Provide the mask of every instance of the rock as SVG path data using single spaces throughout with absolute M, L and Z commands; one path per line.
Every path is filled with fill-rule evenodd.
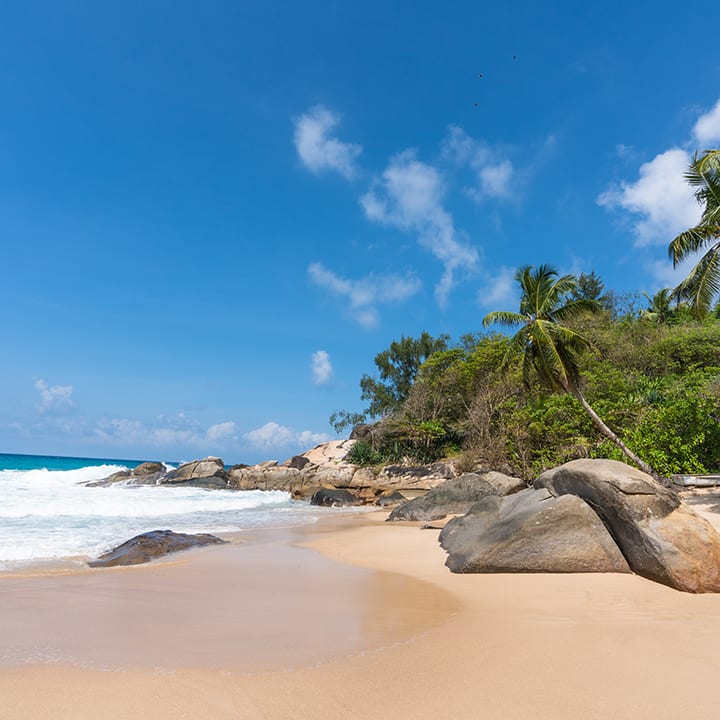
M 321 444 L 300 455 L 306 458 L 312 463 L 320 466 L 333 463 L 339 463 L 343 461 L 355 442 L 354 440 L 337 440 Z
M 169 530 L 156 530 L 136 536 L 96 559 L 87 563 L 91 567 L 106 567 L 141 564 L 165 555 L 194 547 L 224 543 L 221 539 L 209 534 L 199 534 L 191 535 L 173 532 Z
M 376 481 L 384 486 L 400 490 L 430 490 L 459 475 L 457 461 L 442 461 L 427 465 L 411 466 L 401 465 L 385 466 L 377 476 Z
M 296 455 L 289 460 L 287 464 L 288 467 L 296 469 L 301 470 L 307 466 L 311 462 L 308 458 L 301 455 Z
M 388 519 L 389 521 L 404 520 L 418 520 L 429 521 L 441 519 L 450 514 L 464 514 L 477 502 L 487 496 L 507 495 L 525 488 L 525 484 L 522 480 L 494 472 L 483 474 L 467 473 L 457 478 L 451 479 L 431 490 L 423 496 L 412 499 L 393 510 Z
M 720 592 L 720 536 L 710 524 L 683 504 L 675 492 L 658 484 L 648 475 L 619 461 L 585 459 L 575 460 L 542 474 L 535 482 L 536 487 L 545 488 L 555 496 L 574 495 L 586 501 L 605 523 L 633 571 L 649 579 L 689 592 Z
M 197 478 L 218 477 L 227 477 L 222 459 L 214 457 L 208 457 L 202 460 L 199 460 L 184 464 L 175 470 L 171 471 L 161 479 L 161 482 L 171 484 Z
M 144 462 L 132 469 L 132 474 L 137 477 L 144 477 L 150 475 L 158 475 L 165 472 L 165 467 L 162 463 L 156 462 Z
M 397 491 L 383 494 L 376 499 L 374 504 L 381 507 L 390 507 L 405 502 L 407 498 L 401 493 Z
M 213 489 L 229 489 L 229 483 L 225 476 L 212 476 L 210 477 L 198 477 L 185 480 L 177 480 L 172 482 L 171 484 L 177 486 L 197 487 L 210 490 Z
M 130 470 L 123 470 L 112 474 L 104 479 L 87 482 L 83 484 L 88 487 L 105 487 L 120 482 L 129 482 L 132 476 Z
M 365 423 L 358 423 L 353 427 L 349 437 L 350 440 L 366 440 L 370 438 L 372 433 L 372 425 Z
M 589 506 L 579 498 L 570 495 L 555 497 L 544 489 L 526 489 L 507 497 L 489 496 L 472 507 L 467 515 L 450 520 L 440 534 L 440 544 L 448 552 L 447 567 L 454 573 L 549 572 L 630 572 L 626 561 L 602 522 Z
M 357 505 L 359 500 L 350 492 L 346 490 L 330 489 L 322 488 L 314 493 L 310 501 L 311 505 L 331 507 L 336 507 Z

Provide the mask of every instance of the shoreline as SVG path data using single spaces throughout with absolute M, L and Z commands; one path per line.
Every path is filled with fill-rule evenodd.
M 294 547 L 322 559 L 320 576 L 328 581 L 316 595 L 328 603 L 337 598 L 348 569 L 387 575 L 388 585 L 359 582 L 365 592 L 353 593 L 367 622 L 359 624 L 366 646 L 340 649 L 335 655 L 300 660 L 291 667 L 262 668 L 259 662 L 244 668 L 227 666 L 154 670 L 102 671 L 62 665 L 0 668 L 3 718 L 66 718 L 70 720 L 129 717 L 234 719 L 239 718 L 371 718 L 390 719 L 440 716 L 568 720 L 580 717 L 601 720 L 620 717 L 666 719 L 686 715 L 708 720 L 717 716 L 711 690 L 720 656 L 720 595 L 687 595 L 632 575 L 452 575 L 443 565 L 445 554 L 437 543 L 437 532 L 409 524 L 384 523 L 385 512 L 333 518 L 251 547 L 284 550 Z M 208 576 L 229 574 L 228 557 L 221 546 L 185 555 L 180 562 L 125 569 L 114 577 L 150 577 L 163 567 L 164 581 L 198 569 L 210 557 L 223 558 Z M 276 597 L 278 605 L 262 612 L 291 613 L 295 623 L 309 622 L 325 609 L 322 605 L 298 611 L 291 593 Z M 317 584 L 318 577 L 307 578 L 304 586 Z M 52 586 L 64 578 L 45 578 Z

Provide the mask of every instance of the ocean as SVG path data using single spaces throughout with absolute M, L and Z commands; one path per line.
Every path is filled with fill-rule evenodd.
M 314 522 L 332 509 L 311 507 L 307 502 L 291 500 L 289 493 L 278 491 L 254 491 L 208 490 L 187 487 L 114 485 L 109 487 L 87 487 L 85 483 L 104 478 L 117 471 L 136 466 L 140 461 L 49 456 L 0 454 L 0 571 L 12 571 L 39 564 L 43 565 L 57 563 L 84 566 L 86 561 L 140 533 L 157 529 L 169 529 L 179 532 L 236 532 L 250 529 L 295 526 Z

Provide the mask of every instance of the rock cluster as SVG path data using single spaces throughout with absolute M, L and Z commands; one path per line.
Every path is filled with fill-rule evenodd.
M 278 490 L 291 493 L 293 498 L 309 500 L 320 490 L 346 490 L 347 504 L 371 504 L 377 501 L 385 507 L 404 500 L 401 491 L 424 492 L 458 475 L 456 464 L 450 461 L 424 466 L 391 466 L 383 468 L 358 467 L 345 459 L 355 440 L 327 442 L 281 463 L 271 460 L 251 466 L 238 464 L 226 470 L 221 458 L 209 457 L 184 464 L 169 472 L 161 463 L 145 463 L 133 469 L 116 473 L 103 480 L 88 484 L 94 486 L 111 484 L 120 482 L 130 484 L 182 485 L 214 489 L 251 490 Z
M 609 460 L 575 460 L 545 473 L 536 480 L 532 488 L 502 498 L 498 492 L 474 503 L 466 514 L 448 521 L 440 536 L 440 543 L 448 553 L 447 566 L 454 572 L 631 572 L 686 592 L 720 592 L 720 536 L 712 526 L 683 503 L 675 492 L 658 484 L 649 476 L 620 462 Z M 394 512 L 401 513 L 403 505 Z

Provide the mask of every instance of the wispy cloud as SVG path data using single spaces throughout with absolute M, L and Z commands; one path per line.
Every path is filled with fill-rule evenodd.
M 468 166 L 475 172 L 476 180 L 475 185 L 465 188 L 466 193 L 478 203 L 486 198 L 499 199 L 510 197 L 515 173 L 512 163 L 500 148 L 494 147 L 488 143 L 472 138 L 461 128 L 457 126 L 450 126 L 442 145 L 443 155 L 457 165 L 462 166 Z
M 160 415 L 152 421 L 135 420 L 126 418 L 103 418 L 95 424 L 91 434 L 105 442 L 121 445 L 131 445 L 139 447 L 172 448 L 179 447 L 198 448 L 203 449 L 208 445 L 215 447 L 226 446 L 235 442 L 237 429 L 235 423 L 230 421 L 216 424 L 206 429 L 196 420 L 181 413 L 175 416 Z
M 293 428 L 281 425 L 272 421 L 247 433 L 243 437 L 256 447 L 265 449 L 276 448 L 299 448 L 306 449 L 312 446 L 331 440 L 331 436 L 324 433 L 314 432 L 309 430 L 297 431 Z
M 37 379 L 34 384 L 35 388 L 39 394 L 39 400 L 36 408 L 43 413 L 65 411 L 73 406 L 72 395 L 74 387 L 70 385 L 64 386 L 59 385 L 51 386 L 43 379 Z
M 517 288 L 517 283 L 515 279 L 515 269 L 505 266 L 501 266 L 495 273 L 493 277 L 483 284 L 478 292 L 478 302 L 481 307 L 491 310 L 496 310 L 511 309 L 519 305 L 519 296 Z
M 315 284 L 328 290 L 334 294 L 347 299 L 349 303 L 349 314 L 357 322 L 367 328 L 375 327 L 379 322 L 378 305 L 405 300 L 418 292 L 421 286 L 420 281 L 412 276 L 403 278 L 395 275 L 376 275 L 372 274 L 357 280 L 344 279 L 319 263 L 312 263 L 308 268 L 309 277 Z
M 444 264 L 444 271 L 435 289 L 438 305 L 445 306 L 459 269 L 472 270 L 478 263 L 478 253 L 476 249 L 459 239 L 452 216 L 444 207 L 444 188 L 440 172 L 434 167 L 417 159 L 416 151 L 411 149 L 393 156 L 381 176 L 376 178 L 368 192 L 362 196 L 360 201 L 368 219 L 406 231 L 418 233 L 418 242 Z
M 333 374 L 333 368 L 331 363 L 329 354 L 324 350 L 318 350 L 312 354 L 311 361 L 312 382 L 316 385 L 324 385 L 330 382 Z
M 333 136 L 332 132 L 339 123 L 340 117 L 322 105 L 316 105 L 294 121 L 294 144 L 302 163 L 311 171 L 317 173 L 327 170 L 337 171 L 348 180 L 354 178 L 357 172 L 356 160 L 362 152 L 361 145 L 341 141 Z

